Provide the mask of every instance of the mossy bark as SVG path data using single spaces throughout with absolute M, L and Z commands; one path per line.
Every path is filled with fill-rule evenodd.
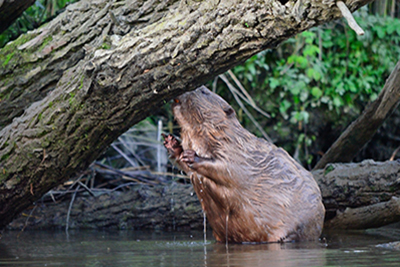
M 144 1 L 111 2 L 103 0 L 91 1 L 82 1 L 67 7 L 66 11 L 48 24 L 8 45 L 0 51 L 0 60 L 3 64 L 0 70 L 0 138 L 0 229 L 8 224 L 16 215 L 54 186 L 84 170 L 114 140 L 134 124 L 142 120 L 166 101 L 186 91 L 191 90 L 264 49 L 274 47 L 287 38 L 316 25 L 339 18 L 341 15 L 333 0 L 321 1 L 317 0 L 291 1 L 283 5 L 278 1 L 229 0 L 209 1 Z M 349 0 L 345 2 L 353 12 L 371 0 Z

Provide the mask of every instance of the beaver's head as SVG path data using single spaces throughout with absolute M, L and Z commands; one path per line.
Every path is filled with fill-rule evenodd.
M 195 90 L 183 94 L 174 100 L 173 109 L 174 116 L 178 123 L 183 128 L 189 127 L 192 128 L 204 127 L 212 129 L 217 129 L 222 127 L 228 123 L 232 123 L 233 120 L 238 123 L 235 112 L 231 106 L 222 98 L 208 89 L 204 85 Z

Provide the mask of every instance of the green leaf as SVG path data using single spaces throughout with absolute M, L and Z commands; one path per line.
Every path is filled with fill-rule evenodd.
M 274 89 L 280 85 L 280 80 L 279 80 L 275 78 L 269 78 L 269 85 L 271 89 Z
M 319 98 L 321 97 L 323 93 L 322 90 L 321 91 L 318 87 L 314 87 L 311 89 L 311 93 L 314 97 Z
M 389 34 L 393 34 L 400 25 L 397 23 L 391 22 L 393 23 L 389 23 L 387 26 L 387 33 Z
M 303 52 L 304 56 L 312 56 L 312 57 L 316 56 L 316 54 L 320 53 L 320 49 L 315 45 L 309 45 L 308 47 L 307 45 Z
M 342 100 L 339 96 L 335 96 L 333 99 L 333 105 L 337 107 L 339 107 L 343 106 L 343 102 Z
M 291 106 L 292 105 L 289 101 L 285 100 L 284 100 L 280 103 L 279 108 L 279 110 L 284 119 L 288 119 L 289 115 L 288 117 L 287 111 Z
M 383 27 L 379 26 L 377 28 L 376 26 L 376 31 L 379 38 L 381 38 L 381 39 L 385 37 L 385 29 Z

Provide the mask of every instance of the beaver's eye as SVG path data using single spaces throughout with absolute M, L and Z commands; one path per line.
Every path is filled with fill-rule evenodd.
M 209 91 L 205 90 L 201 90 L 202 94 L 207 95 L 209 95 Z
M 230 107 L 226 107 L 228 108 L 224 108 L 224 111 L 228 117 L 232 115 L 233 113 L 234 115 L 234 110 Z

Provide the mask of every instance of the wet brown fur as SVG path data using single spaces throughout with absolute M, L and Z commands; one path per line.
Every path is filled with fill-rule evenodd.
M 174 116 L 181 127 L 181 137 L 182 141 L 180 149 L 170 148 L 170 154 L 180 168 L 190 175 L 194 188 L 213 231 L 215 238 L 221 242 L 276 242 L 296 240 L 311 240 L 318 239 L 322 229 L 325 210 L 321 200 L 321 193 L 311 174 L 290 157 L 288 153 L 263 139 L 257 138 L 241 126 L 232 107 L 224 100 L 204 87 L 200 87 L 194 91 L 186 93 L 177 98 L 177 103 L 173 107 Z

